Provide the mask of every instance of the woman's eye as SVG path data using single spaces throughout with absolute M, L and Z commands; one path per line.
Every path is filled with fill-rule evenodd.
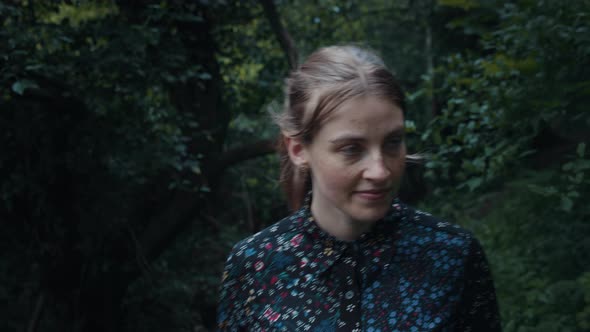
M 356 145 L 347 145 L 345 146 L 341 147 L 339 151 L 345 155 L 348 156 L 353 156 L 359 154 L 362 150 L 360 146 Z
M 385 147 L 389 149 L 396 149 L 400 147 L 403 143 L 404 141 L 402 137 L 397 137 L 399 138 L 394 138 L 390 139 L 385 142 Z

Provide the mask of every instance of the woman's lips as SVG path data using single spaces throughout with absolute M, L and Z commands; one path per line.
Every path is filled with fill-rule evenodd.
M 373 201 L 380 200 L 387 197 L 390 191 L 391 190 L 368 190 L 366 191 L 356 191 L 355 194 L 356 194 L 360 197 L 366 200 Z

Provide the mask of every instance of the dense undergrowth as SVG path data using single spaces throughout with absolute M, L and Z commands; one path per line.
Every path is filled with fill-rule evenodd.
M 508 332 L 549 331 L 587 331 L 590 327 L 590 269 L 589 240 L 588 207 L 581 200 L 570 210 L 564 210 L 558 195 L 536 194 L 528 185 L 551 187 L 553 183 L 549 181 L 543 183 L 538 172 L 528 171 L 492 191 L 475 195 L 460 193 L 431 197 L 420 207 L 455 222 L 472 231 L 481 240 L 491 265 L 499 302 L 504 330 Z M 585 191 L 586 196 L 589 188 L 586 184 Z
M 7 65 L 0 70 L 1 170 L 4 180 L 0 186 L 0 240 L 0 330 L 87 331 L 202 331 L 214 329 L 218 285 L 225 257 L 235 242 L 288 214 L 278 183 L 277 158 L 268 154 L 221 167 L 218 156 L 246 149 L 277 134 L 267 114 L 282 107 L 282 83 L 289 66 L 259 1 L 150 2 L 138 7 L 122 1 L 13 1 L 0 4 L 0 18 L 2 22 L 0 55 Z M 302 58 L 319 46 L 355 42 L 375 48 L 399 75 L 408 96 L 408 151 L 424 154 L 424 188 L 408 187 L 422 209 L 465 226 L 481 240 L 491 264 L 505 332 L 590 331 L 590 133 L 590 1 L 415 0 L 395 1 L 288 0 L 273 1 Z

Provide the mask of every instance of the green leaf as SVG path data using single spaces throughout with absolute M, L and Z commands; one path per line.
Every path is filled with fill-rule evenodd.
M 562 196 L 561 199 L 561 207 L 564 211 L 569 212 L 572 210 L 573 205 L 573 201 L 568 197 Z
M 258 179 L 254 178 L 248 178 L 247 177 L 246 182 L 249 185 L 247 186 L 253 187 L 257 185 L 258 185 Z
M 547 197 L 554 195 L 558 192 L 556 188 L 552 186 L 542 186 L 531 184 L 527 186 L 531 192 Z
M 22 96 L 26 89 L 34 88 L 38 88 L 38 87 L 37 83 L 29 80 L 19 80 L 12 85 L 12 90 L 16 93 Z
M 470 192 L 474 190 L 482 184 L 483 179 L 479 177 L 475 178 L 473 178 L 467 181 L 466 183 L 469 188 Z
M 569 197 L 576 198 L 580 197 L 580 195 L 578 191 L 573 190 L 573 191 L 568 192 L 567 195 Z
M 202 174 L 201 173 L 201 169 L 198 164 L 196 164 L 191 167 L 192 172 L 198 175 Z
M 409 120 L 405 120 L 404 122 L 405 132 L 408 133 L 412 133 L 416 131 L 416 125 L 414 121 Z
M 210 80 L 212 78 L 211 74 L 207 73 L 208 72 L 204 72 L 199 74 L 198 73 L 198 78 L 202 80 Z
M 585 150 L 586 144 L 584 143 L 579 143 L 576 150 L 577 153 L 580 158 L 583 158 L 585 154 Z

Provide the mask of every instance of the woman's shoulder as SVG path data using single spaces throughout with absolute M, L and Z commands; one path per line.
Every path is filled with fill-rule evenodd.
M 399 209 L 403 211 L 401 214 L 401 224 L 411 228 L 417 228 L 427 233 L 444 233 L 451 237 L 470 238 L 474 237 L 473 233 L 467 229 L 453 222 L 447 220 L 447 219 L 432 215 L 432 214 L 409 205 L 399 202 Z
M 410 262 L 414 264 L 423 264 L 424 270 L 428 270 L 435 274 L 444 275 L 451 275 L 459 277 L 471 272 L 475 266 L 485 263 L 485 256 L 481 244 L 471 231 L 456 224 L 409 206 L 399 205 L 405 212 L 401 216 L 395 244 L 395 254 L 394 260 L 399 263 Z
M 480 246 L 479 242 L 473 233 L 469 230 L 457 224 L 431 214 L 400 202 L 398 207 L 399 221 L 398 246 L 409 248 L 422 248 L 428 251 L 445 250 L 442 252 L 451 252 L 457 255 L 462 256 L 468 255 L 474 248 Z
M 298 215 L 294 214 L 284 218 L 273 224 L 241 240 L 234 245 L 230 254 L 230 258 L 236 260 L 261 259 L 269 253 L 275 252 L 287 244 L 291 244 L 294 238 L 302 238 L 300 228 L 296 226 L 299 220 Z

